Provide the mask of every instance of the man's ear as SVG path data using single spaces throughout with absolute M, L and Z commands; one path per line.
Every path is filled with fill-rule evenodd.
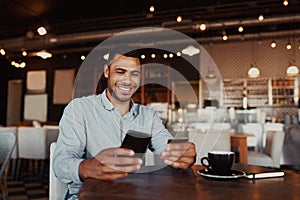
M 105 64 L 104 67 L 104 77 L 107 78 L 108 78 L 109 70 L 109 68 L 107 64 Z

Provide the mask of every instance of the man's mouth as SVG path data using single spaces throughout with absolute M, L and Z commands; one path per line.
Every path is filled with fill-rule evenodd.
M 125 91 L 129 91 L 131 88 L 132 87 L 128 87 L 118 86 L 118 88 Z
M 129 92 L 135 88 L 135 87 L 131 85 L 132 86 L 122 86 L 118 85 L 117 87 L 122 91 L 125 92 Z

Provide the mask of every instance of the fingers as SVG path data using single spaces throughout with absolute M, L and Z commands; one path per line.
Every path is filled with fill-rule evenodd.
M 140 163 L 136 164 L 137 163 L 134 163 L 130 164 L 121 164 L 111 165 L 103 164 L 102 171 L 104 173 L 114 173 L 121 172 L 119 173 L 125 172 L 127 173 L 136 171 L 140 169 L 141 168 L 141 164 Z M 131 162 L 126 162 L 129 163 Z
M 162 153 L 162 157 L 173 157 L 177 158 L 183 156 L 191 157 L 195 156 L 195 145 L 193 143 L 187 142 L 185 143 L 176 143 L 168 144 L 166 149 L 165 152 Z
M 193 164 L 194 164 L 196 155 L 195 146 L 194 144 L 189 142 L 184 142 L 186 143 L 178 143 L 168 144 L 166 150 L 161 154 L 161 158 L 164 159 L 164 162 L 169 165 L 176 168 L 180 168 L 185 169 L 189 167 Z
M 142 163 L 142 159 L 133 156 L 135 155 L 133 151 L 129 149 L 121 148 L 114 148 L 112 149 L 108 149 L 101 152 L 95 157 L 103 166 L 102 171 L 106 173 L 112 173 L 117 171 L 128 172 L 132 172 L 140 169 Z

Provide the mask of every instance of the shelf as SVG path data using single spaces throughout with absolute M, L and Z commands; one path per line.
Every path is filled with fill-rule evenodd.
M 251 98 L 249 99 L 254 98 L 262 99 L 263 98 L 267 99 L 270 97 L 267 95 L 263 94 L 259 95 L 261 94 L 250 94 L 249 96 L 248 94 L 248 99 Z
M 282 99 L 280 98 L 287 99 L 288 99 L 296 97 L 296 95 L 272 95 L 272 97 L 278 99 L 276 98 Z
M 243 90 L 245 88 L 247 92 L 243 94 L 248 96 L 248 102 L 249 106 L 254 107 L 258 107 L 273 106 L 277 107 L 282 106 L 294 106 L 295 104 L 294 100 L 298 95 L 298 81 L 294 78 L 262 78 L 258 79 L 226 79 L 223 84 L 224 90 L 224 107 L 229 107 L 238 104 L 239 108 L 242 106 Z M 238 103 L 237 100 L 241 100 Z
M 296 87 L 294 86 L 272 86 L 273 91 L 275 89 L 293 89 Z

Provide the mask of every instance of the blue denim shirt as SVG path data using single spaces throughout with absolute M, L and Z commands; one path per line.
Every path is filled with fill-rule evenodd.
M 151 134 L 152 138 L 150 148 L 154 153 L 159 154 L 165 149 L 168 139 L 173 136 L 169 133 L 163 124 L 161 119 L 158 117 L 153 109 L 136 103 L 132 101 L 130 111 L 123 116 L 121 116 L 119 109 L 114 107 L 107 98 L 105 90 L 102 94 L 83 97 L 72 100 L 66 107 L 59 124 L 59 134 L 55 151 L 53 157 L 53 169 L 57 178 L 68 185 L 69 199 L 77 199 L 77 193 L 82 184 L 78 173 L 80 162 L 85 159 L 93 157 L 101 151 L 105 149 L 120 146 L 125 135 L 128 130 L 135 130 Z

